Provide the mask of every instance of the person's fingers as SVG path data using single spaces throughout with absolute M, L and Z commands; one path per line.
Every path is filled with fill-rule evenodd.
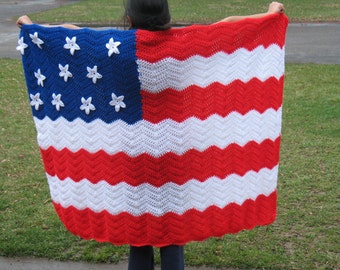
M 16 22 L 17 27 L 21 28 L 22 27 L 22 23 L 20 19 L 20 17 Z
M 19 28 L 21 28 L 23 24 L 31 24 L 32 22 L 30 18 L 26 15 L 22 15 L 24 16 L 19 17 L 16 23 Z
M 268 12 L 271 13 L 276 13 L 276 12 L 280 13 L 284 13 L 284 5 L 282 3 L 278 2 L 271 2 L 271 4 L 269 6 Z
M 24 23 L 25 19 L 25 15 L 20 17 L 19 17 L 16 23 L 19 28 L 21 28 Z
M 283 4 L 280 3 L 279 6 L 279 11 L 280 13 L 284 13 L 285 12 L 285 8 Z

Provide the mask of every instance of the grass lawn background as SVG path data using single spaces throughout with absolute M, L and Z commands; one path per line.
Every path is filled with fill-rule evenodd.
M 186 265 L 204 265 L 220 267 L 271 269 L 340 269 L 339 258 L 340 243 L 339 234 L 340 213 L 339 196 L 339 186 L 340 120 L 339 65 L 287 64 L 286 69 L 285 92 L 283 111 L 283 129 L 279 178 L 278 218 L 274 224 L 267 227 L 261 227 L 234 235 L 227 235 L 220 239 L 213 239 L 200 243 L 189 243 L 185 249 Z M 128 250 L 127 246 L 117 247 L 92 241 L 84 241 L 66 231 L 56 215 L 52 206 L 42 163 L 36 141 L 35 132 L 20 61 L 16 60 L 0 59 L 0 224 L 0 256 L 34 256 L 62 260 L 79 260 L 97 262 L 118 262 L 127 258 Z M 211 1 L 181 1 L 181 9 L 178 1 L 169 0 L 175 22 L 193 22 L 204 23 L 217 20 L 232 14 L 245 14 L 264 11 L 267 6 L 261 1 Z M 122 17 L 121 1 L 111 1 L 111 5 L 100 12 L 105 1 L 94 0 L 78 2 L 77 4 L 31 16 L 41 21 L 54 22 L 68 21 L 116 24 L 110 18 Z M 290 17 L 302 21 L 339 21 L 339 3 L 328 1 L 285 1 L 287 13 Z
M 168 0 L 173 23 L 211 23 L 232 15 L 243 15 L 266 12 L 271 1 L 255 0 L 250 1 L 242 0 Z M 112 25 L 121 24 L 124 13 L 123 4 L 123 0 L 83 0 L 73 4 L 67 5 L 57 9 L 43 12 L 32 15 L 33 21 L 54 23 L 69 22 L 88 23 L 108 25 Z M 285 6 L 286 12 L 291 21 L 306 22 L 330 22 L 339 21 L 340 17 L 340 1 L 320 0 L 311 0 L 307 1 L 295 0 L 283 0 Z

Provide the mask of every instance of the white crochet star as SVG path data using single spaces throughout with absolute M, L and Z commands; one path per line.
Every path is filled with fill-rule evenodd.
M 22 55 L 24 55 L 24 51 L 28 46 L 25 42 L 24 44 L 24 39 L 22 36 L 18 41 L 18 47 L 17 45 L 16 50 L 20 51 Z
M 33 43 L 37 45 L 40 49 L 42 49 L 41 45 L 45 43 L 38 37 L 38 33 L 36 31 L 33 35 L 31 34 L 29 35 L 32 40 Z
M 92 103 L 92 97 L 90 97 L 87 99 L 86 100 L 83 96 L 81 99 L 82 104 L 83 103 L 80 107 L 81 110 L 84 110 L 87 115 L 92 111 L 94 111 L 96 109 L 94 105 Z
M 41 71 L 39 68 L 37 72 L 34 72 L 35 76 L 37 79 L 37 84 L 42 86 L 43 88 L 44 84 L 44 80 L 47 78 L 42 74 L 41 75 Z
M 60 111 L 60 108 L 65 106 L 64 105 L 64 104 L 61 99 L 61 94 L 56 95 L 54 92 L 52 95 L 53 100 L 52 101 L 52 105 L 56 106 L 56 110 L 59 111 Z
M 89 67 L 87 67 L 88 74 L 87 75 L 88 78 L 92 79 L 92 82 L 95 84 L 97 81 L 97 79 L 101 79 L 102 77 L 102 75 L 101 74 L 97 72 L 97 66 L 95 65 L 92 69 Z
M 117 54 L 120 54 L 120 50 L 119 52 L 118 46 L 122 43 L 118 41 L 116 43 L 113 38 L 110 38 L 109 43 L 106 44 L 106 48 L 108 49 L 108 54 L 109 58 L 113 53 Z
M 115 111 L 118 112 L 119 112 L 121 108 L 126 108 L 126 104 L 123 102 L 124 98 L 124 96 L 120 96 L 118 97 L 113 93 L 111 95 L 112 99 L 113 100 L 109 102 L 110 105 L 115 107 Z
M 67 63 L 65 66 L 62 66 L 60 63 L 59 66 L 60 71 L 59 76 L 64 78 L 64 81 L 67 82 L 68 78 L 72 77 L 73 76 L 71 72 L 69 70 L 68 72 L 69 66 Z
M 40 98 L 40 93 L 38 93 L 34 95 L 32 94 L 30 94 L 30 96 L 31 100 L 30 105 L 35 107 L 35 110 L 39 110 L 39 106 L 42 105 L 43 105 L 43 101 Z
M 71 39 L 68 37 L 66 37 L 66 44 L 64 46 L 65 49 L 69 49 L 71 54 L 71 55 L 75 55 L 74 54 L 76 50 L 80 50 L 80 48 L 78 44 L 76 42 L 76 37 L 72 37 L 72 39 Z

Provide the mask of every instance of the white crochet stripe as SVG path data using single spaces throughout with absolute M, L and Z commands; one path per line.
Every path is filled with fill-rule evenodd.
M 192 117 L 183 122 L 179 123 L 169 119 L 156 124 L 145 121 L 140 121 L 131 126 L 122 121 L 118 121 L 108 124 L 99 119 L 87 123 L 80 119 L 70 122 L 63 118 L 59 118 L 54 121 L 47 117 L 41 120 L 34 118 L 35 123 L 38 135 L 38 143 L 41 149 L 47 149 L 52 146 L 57 150 L 61 150 L 67 147 L 71 152 L 76 152 L 82 149 L 92 153 L 102 150 L 109 154 L 115 154 L 119 152 L 124 152 L 129 156 L 134 157 L 144 153 L 148 153 L 154 157 L 158 157 L 169 152 L 175 153 L 180 155 L 191 149 L 196 149 L 200 151 L 204 151 L 211 146 L 216 146 L 222 149 L 233 143 L 243 146 L 252 140 L 260 143 L 267 139 L 275 140 L 281 135 L 281 118 L 282 110 L 280 107 L 277 111 L 273 109 L 268 109 L 263 114 L 253 110 L 244 115 L 234 112 L 224 118 L 215 114 L 205 120 L 201 120 Z
M 127 212 L 134 216 L 139 216 L 146 213 L 150 213 L 158 217 L 170 212 L 176 213 L 180 215 L 191 209 L 195 209 L 199 211 L 203 211 L 212 206 L 223 208 L 232 202 L 241 205 L 248 199 L 255 200 L 260 195 L 268 196 L 276 190 L 277 185 L 278 165 L 272 169 L 264 168 L 258 172 L 250 171 L 243 176 L 233 174 L 224 179 L 220 179 L 216 177 L 212 177 L 203 182 L 195 180 L 190 180 L 183 185 L 179 185 L 172 183 L 168 183 L 158 188 L 148 184 L 144 184 L 134 187 L 122 182 L 113 186 L 104 181 L 94 184 L 85 179 L 79 182 L 75 182 L 68 178 L 62 181 L 56 177 L 47 175 L 52 201 L 58 204 L 65 208 L 72 206 L 79 210 L 83 210 L 87 208 L 97 213 L 105 210 L 114 215 Z
M 237 50 L 231 54 L 220 52 L 212 56 L 207 58 L 200 56 L 193 56 L 183 61 L 178 60 L 171 58 L 166 58 L 153 64 L 143 60 L 137 60 L 140 81 L 142 89 L 153 93 L 159 92 L 165 89 L 170 88 L 181 91 L 191 85 L 196 85 L 201 87 L 205 87 L 217 81 L 225 86 L 235 80 L 239 80 L 246 82 L 255 77 L 262 81 L 264 81 L 271 77 L 281 78 L 284 74 L 284 63 L 285 47 L 281 48 L 277 45 L 272 45 L 265 49 L 262 45 L 251 51 L 242 48 Z

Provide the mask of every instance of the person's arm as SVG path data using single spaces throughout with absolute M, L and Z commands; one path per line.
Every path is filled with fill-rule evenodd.
M 26 15 L 20 17 L 19 18 L 16 23 L 16 25 L 20 28 L 21 28 L 23 24 L 33 24 L 33 23 L 30 18 Z M 79 29 L 81 28 L 72 24 L 63 24 L 61 25 L 43 25 L 41 26 L 48 27 L 57 27 L 59 26 L 70 29 Z
M 266 13 L 262 13 L 250 15 L 240 16 L 231 16 L 224 19 L 219 22 L 233 22 L 248 18 L 261 18 L 269 14 L 276 13 L 284 13 L 284 6 L 282 3 L 276 2 L 272 2 L 269 6 L 268 10 Z

